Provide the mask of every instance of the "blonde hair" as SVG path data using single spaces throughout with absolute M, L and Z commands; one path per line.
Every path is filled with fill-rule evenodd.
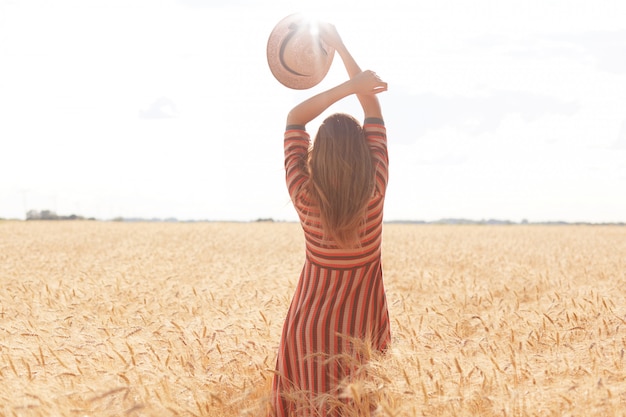
M 360 242 L 360 229 L 366 218 L 367 206 L 374 190 L 374 170 L 371 155 L 360 123 L 352 116 L 340 112 L 327 117 L 320 126 L 312 148 L 309 153 L 309 166 L 310 174 L 309 189 L 319 204 L 321 221 L 325 235 L 331 237 L 339 247 L 346 248 L 358 247 Z

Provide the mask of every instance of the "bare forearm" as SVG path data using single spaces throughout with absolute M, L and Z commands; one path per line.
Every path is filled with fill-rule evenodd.
M 382 118 L 382 112 L 378 98 L 374 95 L 366 95 L 358 94 L 357 97 L 364 112 L 365 118 L 371 117 Z M 337 48 L 336 50 L 343 62 L 350 79 L 351 79 L 361 72 L 361 69 L 351 54 L 342 42 Z
M 342 60 L 345 68 L 351 80 L 362 75 L 362 70 L 356 62 L 341 38 L 334 25 L 327 23 L 323 23 L 320 27 L 320 32 L 323 40 L 333 47 Z M 377 93 L 387 89 L 387 84 L 383 82 L 384 86 L 384 90 L 376 89 L 373 91 L 364 90 L 355 92 L 364 112 L 366 118 L 371 117 L 382 118 L 380 103 L 377 98 L 372 92 Z M 382 80 L 376 76 L 379 82 Z
M 356 94 L 359 98 L 368 103 L 369 107 L 364 106 L 365 117 L 380 117 L 380 108 L 374 95 L 387 90 L 387 83 L 383 81 L 372 71 L 366 71 L 360 72 L 348 80 L 321 93 L 317 94 L 297 105 L 290 111 L 287 117 L 287 125 L 298 125 L 303 126 L 318 116 L 333 104 L 351 94 Z
M 304 101 L 293 108 L 289 113 L 287 119 L 287 125 L 296 125 L 303 126 L 318 116 L 333 104 L 349 95 L 353 94 L 355 92 L 350 88 L 351 82 L 347 81 L 330 89 L 316 95 Z
M 345 68 L 350 78 L 352 78 L 357 74 L 361 72 L 361 69 L 353 57 L 343 43 L 340 44 L 336 50 L 343 62 Z

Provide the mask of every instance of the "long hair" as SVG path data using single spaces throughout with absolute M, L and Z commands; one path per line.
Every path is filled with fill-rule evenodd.
M 363 128 L 354 117 L 340 112 L 327 117 L 319 128 L 313 146 L 309 153 L 309 164 L 310 176 L 309 189 L 319 204 L 322 227 L 326 236 L 332 238 L 340 248 L 353 248 L 359 246 L 360 230 L 365 221 L 367 206 L 374 188 L 374 171 L 370 151 L 365 139 Z

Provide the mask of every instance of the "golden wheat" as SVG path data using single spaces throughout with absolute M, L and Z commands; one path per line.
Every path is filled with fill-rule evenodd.
M 0 222 L 0 416 L 206 416 L 261 415 L 269 389 L 281 327 L 303 262 L 303 241 L 299 225 L 290 223 L 208 223 Z M 436 226 L 385 225 L 383 264 L 393 332 L 393 345 L 384 357 L 372 357 L 361 379 L 347 382 L 340 397 L 344 415 L 425 416 L 626 416 L 626 228 L 591 226 Z

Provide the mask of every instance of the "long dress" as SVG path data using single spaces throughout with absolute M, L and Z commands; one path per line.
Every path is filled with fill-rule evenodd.
M 305 235 L 305 262 L 285 321 L 279 346 L 275 373 L 272 385 L 271 415 L 279 417 L 336 415 L 330 399 L 339 397 L 339 384 L 354 372 L 363 356 L 358 341 L 369 343 L 371 349 L 383 352 L 390 342 L 390 327 L 381 262 L 383 208 L 388 175 L 388 161 L 386 131 L 383 120 L 368 118 L 363 126 L 376 174 L 375 189 L 369 202 L 360 248 L 347 250 L 330 244 L 322 231 L 318 207 L 307 191 L 305 185 L 308 178 L 306 163 L 310 137 L 303 127 L 287 126 L 284 138 L 285 163 L 287 187 Z

